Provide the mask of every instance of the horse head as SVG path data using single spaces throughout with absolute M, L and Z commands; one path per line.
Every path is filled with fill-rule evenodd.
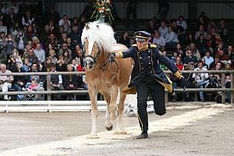
M 102 52 L 106 52 L 111 51 L 112 46 L 116 43 L 116 41 L 114 37 L 114 33 L 112 27 L 105 23 L 101 23 L 100 21 L 93 21 L 95 22 L 90 22 L 86 24 L 83 30 L 81 38 L 82 42 L 82 43 L 84 46 L 85 57 L 84 62 L 84 66 L 86 69 L 87 70 L 93 69 L 96 62 L 97 64 L 98 62 L 98 60 L 102 54 Z

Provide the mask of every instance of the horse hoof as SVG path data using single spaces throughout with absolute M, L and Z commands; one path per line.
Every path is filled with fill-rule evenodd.
M 98 135 L 91 134 L 85 138 L 89 139 L 99 139 L 99 136 Z
M 113 125 L 109 126 L 111 127 L 106 127 L 107 131 L 111 131 L 113 129 Z
M 125 131 L 117 131 L 113 134 L 120 135 L 127 135 L 127 132 Z

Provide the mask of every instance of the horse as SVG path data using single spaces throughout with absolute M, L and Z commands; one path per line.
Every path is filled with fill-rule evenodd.
M 81 40 L 83 45 L 83 49 L 85 54 L 84 65 L 86 77 L 86 81 L 88 86 L 88 91 L 91 103 L 91 113 L 92 125 L 91 132 L 88 138 L 99 138 L 97 134 L 97 122 L 98 114 L 97 97 L 99 92 L 102 95 L 107 104 L 105 116 L 105 126 L 108 131 L 111 131 L 113 127 L 113 121 L 116 120 L 116 134 L 123 134 L 127 133 L 124 130 L 122 120 L 124 108 L 124 102 L 127 95 L 122 91 L 128 84 L 130 79 L 133 63 L 132 59 L 127 58 L 125 59 L 117 59 L 113 62 L 109 61 L 109 57 L 111 53 L 119 51 L 124 51 L 128 49 L 127 47 L 122 44 L 117 43 L 114 36 L 114 32 L 112 27 L 106 23 L 99 21 L 94 21 L 86 24 L 82 31 Z M 116 103 L 119 98 L 118 104 Z

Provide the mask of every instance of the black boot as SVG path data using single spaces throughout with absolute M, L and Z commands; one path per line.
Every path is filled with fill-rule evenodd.
M 148 133 L 146 132 L 142 132 L 138 137 L 137 135 L 137 139 L 141 139 L 148 138 Z

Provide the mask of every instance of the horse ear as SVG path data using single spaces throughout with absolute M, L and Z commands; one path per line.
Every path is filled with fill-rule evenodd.
M 86 29 L 90 29 L 89 25 L 87 23 L 85 26 Z

